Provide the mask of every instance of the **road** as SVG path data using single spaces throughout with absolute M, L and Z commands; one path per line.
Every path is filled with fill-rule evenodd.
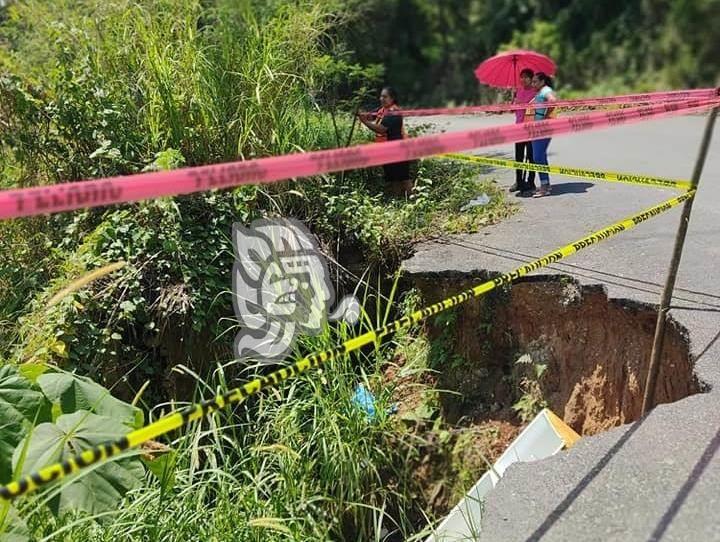
M 720 541 L 720 323 L 720 122 L 713 140 L 692 217 L 671 315 L 688 329 L 696 374 L 711 390 L 653 410 L 645 419 L 583 440 L 574 449 L 541 462 L 513 465 L 486 502 L 481 541 L 647 540 Z M 673 196 L 669 190 L 553 177 L 553 196 L 539 199 L 519 199 L 521 211 L 513 217 L 477 234 L 461 236 L 462 244 L 481 247 L 484 253 L 453 245 L 430 243 L 418 246 L 415 256 L 403 264 L 408 272 L 507 271 L 517 266 L 517 254 L 538 256 Z M 689 179 L 706 119 L 701 115 L 651 121 L 555 138 L 549 147 L 551 164 Z M 657 304 L 667 272 L 680 213 L 680 207 L 576 255 L 557 267 L 585 284 L 604 284 L 610 298 L 630 299 Z M 513 122 L 508 116 L 476 117 L 434 117 L 434 126 L 451 131 Z M 490 173 L 505 187 L 513 183 L 513 171 L 495 170 Z M 479 154 L 511 158 L 510 148 L 483 149 Z

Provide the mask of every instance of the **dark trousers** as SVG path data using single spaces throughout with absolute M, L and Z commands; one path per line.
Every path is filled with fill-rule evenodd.
M 533 149 L 532 142 L 528 141 L 515 143 L 515 160 L 519 162 L 526 162 L 533 163 Z M 518 169 L 516 171 L 516 179 L 518 190 L 527 190 L 534 189 L 535 172 Z

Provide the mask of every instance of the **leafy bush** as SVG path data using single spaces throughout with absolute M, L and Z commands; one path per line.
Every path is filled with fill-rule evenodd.
M 371 266 L 393 269 L 416 241 L 444 231 L 471 231 L 510 212 L 497 186 L 478 179 L 474 169 L 428 160 L 417 165 L 417 192 L 409 201 L 386 201 L 378 169 L 152 201 L 0 224 L 0 319 L 0 365 L 8 370 L 9 404 L 24 397 L 8 415 L 12 421 L 2 439 L 1 482 L 140 424 L 138 404 L 153 418 L 169 408 L 168 401 L 206 398 L 256 370 L 232 362 L 231 340 L 235 326 L 229 293 L 233 251 L 230 226 L 263 217 L 292 216 L 306 221 L 330 256 L 337 256 L 338 247 L 353 251 Z M 337 49 L 330 31 L 342 27 L 352 6 L 344 2 L 223 1 L 83 2 L 31 0 L 13 5 L 0 29 L 0 119 L 0 154 L 4 188 L 177 167 L 328 147 L 365 140 L 348 115 L 379 75 L 378 68 L 351 62 L 347 54 L 328 60 Z M 389 408 L 389 393 L 380 382 L 391 348 L 334 364 L 332 377 L 303 378 L 231 413 L 222 413 L 172 442 L 172 449 L 143 465 L 135 455 L 93 470 L 86 476 L 0 511 L 17 535 L 81 540 L 222 538 L 247 539 L 371 539 L 389 531 L 408 535 L 424 522 L 409 472 L 412 438 L 389 416 L 372 425 L 354 410 L 350 398 L 359 380 L 378 391 L 378 410 Z M 116 261 L 125 265 L 82 288 L 61 295 L 73 281 Z M 349 333 L 341 328 L 302 342 L 299 352 L 333 345 Z M 490 204 L 460 213 L 463 204 L 484 192 L 491 198 Z M 73 370 L 83 377 L 55 371 L 40 375 L 21 372 L 30 368 Z M 348 89 L 365 78 L 366 88 L 354 96 Z M 371 302 L 386 321 L 392 309 Z M 95 494 L 107 489 L 97 500 L 80 490 L 83 483 Z M 315 108 L 318 103 L 335 110 L 333 115 Z
M 0 367 L 0 419 L 4 420 L 0 432 L 0 483 L 6 483 L 64 459 L 92 446 L 116 439 L 131 430 L 143 426 L 144 418 L 142 411 L 111 396 L 109 391 L 88 379 L 67 373 L 47 372 L 34 363 L 18 366 L 7 365 Z M 138 457 L 130 457 L 105 464 L 82 473 L 80 478 L 68 481 L 44 501 L 47 505 L 46 511 L 59 518 L 69 513 L 83 512 L 95 516 L 114 511 L 127 492 L 140 486 L 144 480 L 145 471 Z M 9 503 L 3 503 L 0 515 L 0 535 L 4 532 L 14 533 L 17 540 L 28 528 L 16 510 L 7 515 Z

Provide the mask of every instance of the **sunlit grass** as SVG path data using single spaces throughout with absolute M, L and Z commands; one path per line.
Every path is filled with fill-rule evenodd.
M 367 311 L 357 328 L 329 325 L 320 336 L 301 339 L 296 354 L 332 347 L 350 336 L 383 325 L 398 314 L 396 282 L 379 296 L 387 277 L 375 278 L 376 268 L 395 268 L 417 241 L 444 232 L 473 231 L 512 212 L 496 186 L 467 168 L 430 161 L 419 164 L 415 195 L 403 202 L 384 197 L 381 173 L 377 169 L 118 207 L 0 223 L 0 358 L 12 362 L 43 356 L 41 361 L 101 377 L 114 392 L 132 379 L 131 393 L 155 418 L 175 407 L 163 385 L 180 375 L 194 379 L 194 397 L 175 397 L 187 401 L 209 398 L 267 370 L 227 360 L 232 325 L 227 302 L 232 262 L 230 224 L 262 217 L 293 216 L 310 225 L 331 257 L 339 247 L 355 247 L 370 267 L 373 286 L 358 290 Z M 0 67 L 19 76 L 2 81 L 2 105 L 17 104 L 1 122 L 11 122 L 12 130 L 0 132 L 2 187 L 26 186 L 141 171 L 163 157 L 172 157 L 172 166 L 205 164 L 335 146 L 335 128 L 329 116 L 312 108 L 308 93 L 322 86 L 314 64 L 328 42 L 328 32 L 343 16 L 332 2 L 217 2 L 212 10 L 199 1 L 49 3 L 31 0 L 16 4 L 9 25 L 0 29 L 15 49 L 2 48 Z M 35 540 L 407 540 L 432 520 L 412 476 L 417 438 L 398 417 L 388 414 L 400 383 L 384 378 L 400 344 L 404 361 L 399 374 L 419 376 L 426 370 L 427 348 L 409 332 L 380 347 L 353 354 L 169 437 L 166 476 L 147 475 L 146 485 L 130 493 L 122 505 L 100 517 L 52 516 L 43 505 L 50 493 L 18 500 L 18 508 Z M 127 269 L 107 283 L 87 285 L 47 312 L 48 299 L 78 278 L 116 260 L 127 262 Z M 375 393 L 379 415 L 372 423 L 351 401 L 358 383 Z M 199 342 L 201 356 L 167 360 L 161 349 L 177 337 L 184 339 L 182 354 Z M 490 204 L 460 213 L 461 206 L 485 192 Z M 349 132 L 350 116 L 334 119 L 343 133 Z M 368 136 L 356 129 L 353 144 Z

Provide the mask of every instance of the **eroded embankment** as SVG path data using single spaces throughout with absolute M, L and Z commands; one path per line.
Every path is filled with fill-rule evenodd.
M 461 306 L 449 314 L 441 314 L 427 328 L 433 345 L 433 367 L 439 371 L 438 387 L 455 393 L 443 393 L 443 406 L 448 419 L 489 419 L 496 413 L 513 411 L 519 414 L 545 404 L 581 434 L 590 435 L 639 419 L 657 312 L 655 307 L 627 300 L 608 299 L 603 286 L 582 286 L 568 277 L 534 277 Z M 674 402 L 702 389 L 694 375 L 686 329 L 669 319 L 656 396 L 656 403 Z M 477 283 L 488 276 L 444 273 L 411 276 L 411 280 L 428 303 L 435 302 Z

